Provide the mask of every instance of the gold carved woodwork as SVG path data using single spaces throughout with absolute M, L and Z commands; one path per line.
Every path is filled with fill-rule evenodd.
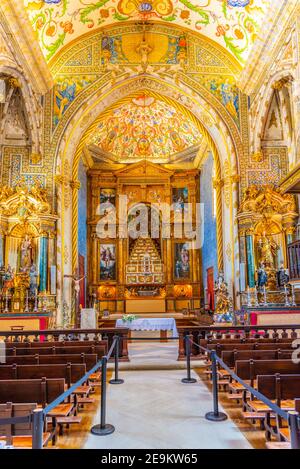
M 252 161 L 259 163 L 261 163 L 262 162 L 264 158 L 263 153 L 262 151 L 257 151 L 259 152 L 252 153 L 251 157 Z
M 272 88 L 279 91 L 281 90 L 287 85 L 293 82 L 294 79 L 293 78 L 290 74 L 289 76 L 284 77 L 277 81 L 276 81 L 272 84 Z
M 115 286 L 107 285 L 101 285 L 98 290 L 98 296 L 100 300 L 109 299 L 115 299 L 116 297 L 116 288 Z
M 29 217 L 38 216 L 42 214 L 50 214 L 50 205 L 47 200 L 47 191 L 43 187 L 33 186 L 29 189 L 25 184 L 21 184 L 13 188 L 5 186 L 1 186 L 0 191 L 0 208 L 2 215 L 9 216 L 17 216 L 21 219 L 25 219 Z
M 260 188 L 254 185 L 251 185 L 246 189 L 243 201 L 242 201 L 240 209 L 240 214 L 244 212 L 250 212 L 252 211 L 262 215 L 267 214 L 279 214 L 283 215 L 289 212 L 296 213 L 296 203 L 294 197 L 290 194 L 282 194 L 279 189 L 271 185 L 266 185 Z
M 193 290 L 192 285 L 186 284 L 184 285 L 174 285 L 174 297 L 177 298 L 192 298 L 193 294 Z

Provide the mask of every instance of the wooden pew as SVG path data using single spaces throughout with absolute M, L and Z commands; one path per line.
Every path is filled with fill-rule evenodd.
M 33 355 L 37 354 L 42 355 L 48 355 L 55 354 L 59 355 L 64 354 L 79 354 L 83 353 L 90 354 L 97 354 L 99 360 L 106 354 L 107 350 L 107 345 L 101 345 L 97 346 L 91 345 L 93 346 L 78 346 L 74 347 L 66 346 L 60 347 L 56 346 L 50 347 L 34 347 L 6 349 L 6 355 L 8 356 L 29 355 Z
M 300 363 L 297 364 L 287 358 L 286 360 L 239 360 L 235 362 L 235 372 L 241 379 L 245 380 L 249 380 L 252 387 L 258 375 L 273 375 L 277 373 L 284 374 L 300 374 Z
M 206 347 L 209 345 L 214 344 L 245 344 L 260 343 L 264 344 L 269 343 L 287 343 L 295 341 L 293 340 L 295 339 L 287 338 L 280 339 L 270 338 L 242 338 L 238 339 L 200 339 L 200 341 L 199 345 Z
M 53 340 L 48 341 L 44 340 L 43 342 L 39 341 L 27 342 L 22 341 L 18 342 L 5 342 L 5 346 L 8 350 L 8 348 L 32 348 L 36 347 L 38 348 L 42 347 L 63 346 L 81 346 L 102 345 L 107 346 L 108 342 L 107 340 L 86 340 L 88 341 L 82 340 L 67 340 L 69 341 L 63 340 L 59 341 Z
M 35 402 L 43 407 L 50 403 L 65 391 L 65 380 L 60 378 L 56 379 L 49 379 L 43 378 L 34 380 L 28 379 L 18 380 L 18 385 L 16 385 L 16 380 L 4 380 L 0 381 L 0 403 L 12 402 L 17 403 L 22 403 Z
M 257 342 L 246 343 L 232 344 L 225 344 L 227 343 L 221 344 L 218 343 L 214 344 L 208 344 L 207 347 L 208 350 L 214 350 L 218 351 L 229 350 L 273 350 L 281 349 L 288 350 L 292 349 L 292 342 L 286 342 L 288 343 L 283 342 L 279 344 L 277 343 L 261 343 Z
M 19 379 L 16 386 L 16 380 L 0 380 L 0 403 L 5 403 L 9 400 L 15 403 L 28 403 L 33 401 L 44 408 L 53 401 L 65 391 L 65 380 L 62 378 L 44 378 L 40 379 Z M 48 413 L 47 416 L 51 419 L 52 423 L 54 438 L 55 441 L 57 426 L 57 419 L 62 418 L 73 417 L 77 411 L 77 401 L 76 395 L 74 401 L 61 403 Z
M 67 363 L 69 364 L 56 364 L 34 365 L 0 365 L 0 380 L 15 379 L 28 379 L 57 378 L 64 378 L 68 387 L 69 387 L 85 375 L 86 371 L 86 366 L 84 363 L 76 364 Z
M 242 350 L 222 351 L 221 357 L 225 364 L 231 368 L 234 368 L 235 362 L 238 360 L 251 360 L 249 359 L 258 360 L 267 360 L 286 359 L 290 359 L 294 350 L 283 350 L 279 349 L 275 350 L 259 350 L 253 349 L 255 350 Z
M 283 375 L 278 373 L 274 375 L 257 375 L 257 390 L 269 399 L 276 402 L 275 403 L 280 407 L 286 411 L 290 411 L 295 410 L 295 399 L 300 398 L 300 374 L 297 375 L 293 374 L 285 374 Z M 256 399 L 252 399 L 249 403 L 254 412 L 264 412 L 265 414 L 266 439 L 270 440 L 273 435 L 279 442 L 281 438 L 279 429 L 282 427 L 282 420 L 280 416 L 276 415 L 276 424 L 274 427 L 271 423 L 271 409 L 264 403 Z
M 83 353 L 81 354 L 73 354 L 51 355 L 38 355 L 40 354 L 26 356 L 18 355 L 16 356 L 6 357 L 6 363 L 4 364 L 10 365 L 15 364 L 19 365 L 28 364 L 37 364 L 35 365 L 44 364 L 50 364 L 85 363 L 88 372 L 97 362 L 97 354 L 87 354 Z
M 0 425 L 0 441 L 6 441 L 6 444 L 11 445 L 16 448 L 32 448 L 32 423 L 20 423 L 18 424 L 12 424 Z M 28 403 L 24 404 L 7 402 L 6 404 L 0 404 L 0 418 L 7 418 L 26 417 L 32 414 L 32 413 L 37 407 L 37 403 Z M 46 446 L 52 437 L 53 444 L 56 436 L 52 433 L 43 431 L 43 446 Z

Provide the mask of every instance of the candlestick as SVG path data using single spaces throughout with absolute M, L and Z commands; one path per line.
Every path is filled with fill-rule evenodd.
M 250 307 L 251 307 L 251 295 L 249 286 L 248 285 L 247 292 L 247 306 Z
M 264 292 L 263 290 L 264 296 L 264 306 L 268 306 L 267 299 L 267 295 L 266 288 L 264 285 Z
M 8 313 L 9 312 L 8 305 L 8 292 L 6 291 L 5 306 L 5 308 L 4 313 Z
M 29 308 L 28 295 L 28 290 L 26 290 L 26 295 L 25 308 L 24 312 L 27 313 L 29 312 Z
M 297 306 L 295 299 L 295 288 L 293 284 L 292 287 L 292 305 L 293 307 Z
M 257 289 L 256 287 L 254 291 L 255 297 L 255 306 L 258 307 L 259 305 L 258 298 L 258 294 Z
M 288 296 L 287 285 L 284 285 L 285 295 L 285 305 L 286 307 L 290 306 L 288 299 Z
M 37 289 L 35 289 L 35 299 L 34 308 L 34 312 L 38 312 L 38 302 Z

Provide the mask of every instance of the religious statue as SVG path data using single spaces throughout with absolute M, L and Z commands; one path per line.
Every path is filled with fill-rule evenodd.
M 285 285 L 287 285 L 289 282 L 289 273 L 288 269 L 285 269 L 283 264 L 282 262 L 280 268 L 277 272 L 277 285 L 279 289 L 283 289 Z
M 3 288 L 6 292 L 13 288 L 14 284 L 14 271 L 10 265 L 9 264 L 4 274 L 3 282 L 4 284 Z
M 29 274 L 30 280 L 30 293 L 31 295 L 35 295 L 38 287 L 38 275 L 35 264 L 32 264 L 30 268 Z
M 218 279 L 219 280 L 215 282 L 215 286 L 214 290 L 216 295 L 216 313 L 219 314 L 225 314 L 229 312 L 232 308 L 232 300 L 229 295 L 228 288 L 228 284 L 224 281 L 224 277 L 223 274 L 220 274 Z
M 152 49 L 144 37 L 141 42 L 136 49 L 136 51 L 141 57 L 141 65 L 144 72 L 145 72 L 148 66 L 148 57 L 149 55 L 152 51 Z
M 261 263 L 257 271 L 257 286 L 259 290 L 262 290 L 266 285 L 268 281 L 268 275 L 265 269 L 265 265 L 262 263 Z
M 264 234 L 263 236 L 259 241 L 260 261 L 267 267 L 270 269 L 274 269 L 275 265 L 275 259 L 278 248 L 279 249 L 276 243 L 269 238 Z
M 24 272 L 30 269 L 30 267 L 32 263 L 32 244 L 30 239 L 28 235 L 26 235 L 21 245 L 21 253 L 20 266 L 20 270 Z

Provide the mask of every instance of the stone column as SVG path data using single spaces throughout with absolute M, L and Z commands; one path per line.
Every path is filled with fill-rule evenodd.
M 247 261 L 247 267 L 248 281 L 248 285 L 250 288 L 254 288 L 255 284 L 255 273 L 254 252 L 254 246 L 253 235 L 247 232 L 246 237 L 246 241 Z
M 45 292 L 47 291 L 48 281 L 48 236 L 46 233 L 41 236 L 40 241 L 40 247 L 39 268 L 39 273 L 40 277 L 39 284 L 39 291 L 41 292 Z

